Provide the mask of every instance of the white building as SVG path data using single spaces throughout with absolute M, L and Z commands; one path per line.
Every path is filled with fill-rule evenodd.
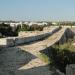
M 16 26 L 20 25 L 22 26 L 22 22 L 18 22 L 20 23 L 10 23 L 10 26 L 13 27 L 18 27 Z
M 13 32 L 17 27 L 18 26 L 20 25 L 22 28 L 22 22 L 18 22 L 20 23 L 10 23 L 11 28 L 12 26 Z
M 29 22 L 24 22 L 23 24 L 29 25 Z
M 40 22 L 42 23 L 38 22 L 31 22 L 30 21 L 29 26 L 35 25 L 33 24 L 38 25 L 47 25 L 47 23 L 45 22 Z
M 52 25 L 57 25 L 57 23 L 56 22 L 52 22 Z

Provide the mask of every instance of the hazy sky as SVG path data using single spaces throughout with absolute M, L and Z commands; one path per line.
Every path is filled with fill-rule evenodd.
M 66 20 L 64 21 L 68 20 L 75 21 L 75 0 L 0 0 L 0 20 L 33 20 L 31 21 L 36 20 L 34 21 L 41 20 L 55 21 L 62 20 L 60 21 Z

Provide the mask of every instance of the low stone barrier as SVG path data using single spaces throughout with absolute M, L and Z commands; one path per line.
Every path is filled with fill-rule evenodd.
M 7 47 L 14 46 L 15 41 L 14 43 L 14 37 L 11 38 L 11 37 L 7 38 L 1 38 L 0 41 L 0 48 Z
M 40 34 L 35 36 L 25 37 L 14 37 L 2 38 L 0 40 L 0 48 L 7 47 L 15 46 L 18 45 L 26 43 L 33 41 L 41 40 L 42 39 L 49 36 L 60 29 L 59 27 L 55 29 L 50 32 L 42 33 L 40 36 Z
M 54 27 L 51 27 L 52 28 L 52 30 L 48 30 L 47 32 L 45 29 L 44 31 L 40 31 L 40 32 L 38 31 L 38 32 L 36 31 L 36 32 L 34 32 L 32 31 L 32 33 L 31 32 L 27 32 L 27 33 L 31 33 L 32 34 L 32 36 L 29 37 L 24 37 L 24 34 L 23 37 L 19 37 L 19 38 L 18 37 L 15 39 L 15 45 L 19 45 L 19 44 L 27 43 L 32 41 L 36 41 L 44 38 L 50 36 L 52 34 L 56 32 L 60 29 L 59 27 L 55 27 L 55 28 Z M 35 33 L 35 35 L 33 35 L 33 33 Z M 39 33 L 38 35 L 37 33 Z M 24 32 L 23 33 L 24 33 Z M 26 32 L 25 32 L 26 33 Z M 37 34 L 37 35 L 36 34 Z M 21 36 L 21 35 L 20 36 Z
M 23 37 L 17 38 L 19 37 L 15 38 L 15 45 L 20 45 L 21 44 L 30 42 L 40 40 L 50 35 L 51 35 L 51 33 L 47 33 L 45 34 L 44 34 L 36 36 L 27 37 Z

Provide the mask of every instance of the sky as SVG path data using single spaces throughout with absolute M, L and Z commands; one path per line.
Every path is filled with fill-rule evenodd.
M 0 0 L 0 20 L 16 20 L 31 21 L 75 21 L 75 0 Z

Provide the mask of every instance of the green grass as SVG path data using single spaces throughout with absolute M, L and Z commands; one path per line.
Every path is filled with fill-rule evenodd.
M 50 63 L 50 58 L 46 55 L 42 53 L 41 52 L 38 56 L 41 60 L 48 64 Z
M 75 52 L 75 46 L 72 45 L 72 43 L 68 42 L 62 45 L 53 45 L 52 47 L 59 50 L 59 51 L 66 50 L 72 51 Z

